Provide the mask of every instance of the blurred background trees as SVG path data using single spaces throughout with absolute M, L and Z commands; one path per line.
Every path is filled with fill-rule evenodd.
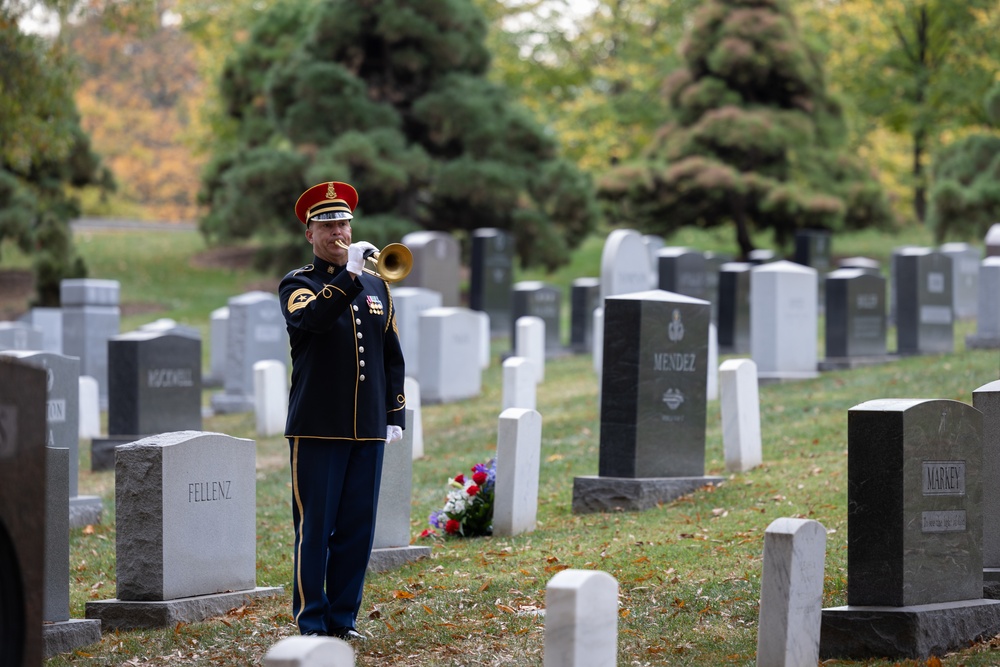
M 66 104 L 47 114 L 55 90 L 74 90 L 80 125 L 120 186 L 110 197 L 92 185 L 81 189 L 84 212 L 107 216 L 198 220 L 206 234 L 224 244 L 249 237 L 282 266 L 303 251 L 290 205 L 305 187 L 335 175 L 359 186 L 365 238 L 380 244 L 415 228 L 465 231 L 492 225 L 513 231 L 522 263 L 556 267 L 592 229 L 623 226 L 666 235 L 686 225 L 731 225 L 743 251 L 753 237 L 778 244 L 804 225 L 835 229 L 880 224 L 931 224 L 940 239 L 979 240 L 996 220 L 990 172 L 998 130 L 982 101 L 1000 78 L 1000 10 L 994 0 L 843 0 L 437 0 L 419 3 L 385 0 L 140 0 L 97 2 L 6 0 L 6 41 L 31 46 L 43 71 L 26 78 L 18 60 L 1 59 L 5 173 L 0 180 L 0 229 L 12 240 L 42 198 L 7 167 L 33 150 L 66 162 L 73 121 Z M 40 4 L 55 11 L 59 37 L 28 35 L 17 28 L 26 9 Z M 13 110 L 12 79 L 39 83 Z M 99 170 L 75 182 L 110 182 Z

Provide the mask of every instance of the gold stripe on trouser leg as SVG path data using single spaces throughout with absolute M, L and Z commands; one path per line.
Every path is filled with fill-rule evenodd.
M 295 437 L 293 441 L 292 468 L 293 497 L 299 514 L 299 524 L 296 529 L 298 538 L 297 551 L 295 558 L 296 569 L 295 574 L 295 584 L 298 589 L 300 607 L 295 617 L 296 625 L 298 622 L 298 617 L 305 608 L 305 596 L 301 574 L 301 559 L 304 517 L 304 510 L 299 491 L 298 470 L 299 438 Z

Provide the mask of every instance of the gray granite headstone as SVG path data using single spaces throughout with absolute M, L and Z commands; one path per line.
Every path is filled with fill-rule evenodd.
M 956 319 L 963 320 L 975 319 L 977 315 L 978 285 L 982 253 L 980 249 L 967 243 L 955 242 L 941 245 L 939 251 L 952 259 L 953 276 L 952 281 L 954 315 Z
M 35 307 L 30 310 L 20 319 L 42 331 L 42 350 L 62 354 L 62 331 L 63 317 L 61 308 L 43 307 Z
M 816 269 L 818 282 L 818 304 L 821 312 L 825 310 L 825 294 L 824 283 L 825 277 L 831 268 L 831 247 L 832 235 L 830 231 L 819 229 L 802 229 L 795 232 L 794 242 L 795 248 L 793 258 L 794 262 Z
M 106 410 L 108 401 L 107 352 L 107 341 L 120 333 L 120 282 L 113 280 L 87 279 L 67 279 L 60 282 L 60 301 L 63 313 L 63 331 L 62 354 L 78 357 L 81 361 L 81 375 L 95 378 L 98 383 L 101 408 Z
M 257 361 L 273 359 L 290 366 L 290 349 L 286 326 L 276 295 L 259 291 L 253 291 L 231 298 L 228 303 L 230 315 L 227 327 L 227 350 L 224 385 L 224 391 L 214 394 L 211 399 L 211 405 L 214 411 L 221 413 L 251 412 L 254 408 L 253 365 Z
M 78 490 L 79 468 L 79 395 L 80 359 L 55 353 L 36 351 L 7 351 L 1 354 L 17 358 L 25 363 L 44 369 L 47 376 L 47 447 L 68 448 L 67 475 L 70 528 L 76 528 L 100 522 L 104 504 L 99 496 L 80 496 Z
M 816 377 L 818 368 L 817 359 L 818 315 L 816 269 L 783 260 L 754 267 L 751 271 L 751 355 L 758 367 L 758 377 L 767 380 L 795 380 Z
M 420 287 L 396 287 L 391 290 L 392 301 L 394 309 L 400 343 L 405 361 L 406 375 L 415 378 L 420 376 L 420 354 L 419 321 L 421 314 L 430 309 L 442 307 L 442 297 L 440 293 L 432 290 Z
M 825 329 L 826 354 L 829 359 L 859 357 L 885 358 L 887 351 L 886 281 L 882 276 L 869 273 L 862 269 L 839 269 L 829 273 L 826 278 L 826 306 Z
M 728 254 L 705 251 L 703 254 L 705 258 L 706 268 L 706 299 L 710 301 L 712 305 L 712 322 L 718 327 L 720 271 L 722 266 L 735 260 L 732 256 Z
M 897 274 L 899 257 L 904 253 L 908 253 L 914 250 L 928 250 L 919 246 L 907 245 L 893 248 L 890 257 L 889 277 L 890 281 L 889 316 L 889 322 L 895 324 L 898 320 L 897 314 L 898 310 L 898 294 L 899 278 Z
M 976 333 L 966 337 L 966 347 L 971 348 L 1000 348 L 1000 256 L 991 256 L 982 260 L 980 270 L 977 295 L 978 301 L 976 329 Z
M 659 289 L 677 293 L 708 301 L 712 300 L 708 287 L 708 268 L 704 253 L 690 248 L 682 247 L 664 247 L 658 253 L 658 271 Z
M 776 261 L 779 259 L 774 250 L 761 248 L 752 250 L 747 254 L 747 261 L 754 265 L 759 265 Z
M 108 431 L 111 436 L 129 435 L 137 437 L 173 431 L 199 431 L 202 425 L 201 398 L 201 339 L 175 334 L 137 331 L 116 336 L 109 341 L 109 404 Z
M 576 353 L 590 353 L 593 346 L 593 311 L 601 305 L 600 286 L 599 279 L 592 277 L 582 277 L 572 280 L 570 297 L 571 305 L 570 323 L 571 327 L 570 336 L 570 348 Z
M 379 572 L 389 570 L 421 558 L 430 556 L 432 550 L 427 546 L 411 545 L 412 476 L 414 411 L 406 408 L 406 424 L 402 440 L 385 446 L 372 552 L 368 564 L 368 570 Z
M 460 261 L 460 249 L 457 241 L 450 233 L 435 231 L 419 231 L 406 234 L 401 242 L 409 248 L 413 256 L 413 266 L 409 275 L 397 283 L 399 286 L 414 287 L 421 287 L 435 291 L 442 295 L 442 306 L 447 307 L 460 306 L 459 289 L 461 268 Z
M 925 248 L 902 249 L 896 256 L 895 276 L 897 300 L 896 322 L 897 326 L 897 350 L 899 354 L 951 353 L 954 348 L 954 319 L 953 314 L 952 259 L 942 253 Z
M 13 322 L 3 320 L 0 324 L 0 350 L 41 350 L 43 346 L 43 334 L 40 329 L 30 324 L 21 321 Z
M 116 522 L 116 575 L 117 599 L 86 603 L 86 617 L 101 619 L 105 629 L 160 627 L 182 621 L 190 622 L 221 614 L 251 598 L 277 594 L 281 589 L 256 587 L 256 494 L 255 442 L 218 433 L 184 431 L 156 435 L 117 447 L 115 475 Z
M 748 354 L 751 348 L 750 343 L 750 271 L 754 265 L 749 263 L 735 262 L 723 263 L 719 270 L 718 299 L 718 341 L 720 352 L 727 354 Z
M 664 247 L 665 243 L 663 237 L 657 235 L 643 234 L 642 240 L 649 256 L 650 268 L 650 280 L 649 289 L 656 289 L 658 282 L 658 260 L 657 255 L 660 249 Z
M 509 336 L 511 322 L 514 257 L 514 242 L 510 234 L 503 230 L 492 228 L 475 229 L 471 236 L 471 251 L 469 305 L 471 309 L 485 312 L 490 316 L 491 336 Z
M 561 332 L 561 316 L 562 294 L 558 287 L 538 281 L 522 281 L 515 284 L 513 290 L 513 319 L 510 339 L 512 343 L 516 338 L 514 327 L 518 318 L 525 316 L 533 316 L 542 319 L 545 324 L 545 348 L 547 356 L 553 356 L 563 351 Z
M 648 290 L 652 283 L 654 273 L 651 267 L 647 247 L 638 231 L 627 229 L 615 229 L 606 238 L 602 253 L 601 262 L 600 286 L 602 299 L 608 296 L 625 293 L 631 293 Z
M 983 599 L 983 416 L 976 408 L 957 401 L 938 399 L 878 399 L 851 407 L 848 416 L 848 553 L 847 606 L 824 609 L 820 658 L 910 657 L 922 658 L 965 647 L 978 638 L 1000 633 L 1000 601 Z
M 1000 479 L 1000 380 L 995 380 L 980 387 L 973 392 L 973 406 L 983 414 L 983 448 L 982 479 L 987 481 L 983 486 L 983 569 L 984 579 L 996 586 L 1000 579 L 1000 485 L 992 481 Z
M 43 370 L 11 358 L 0 358 L 0 619 L 0 665 L 42 665 L 42 632 L 44 597 L 46 499 L 46 374 Z
M 984 242 L 986 247 L 986 256 L 1000 256 L 1000 223 L 994 223 L 988 230 L 984 238 Z

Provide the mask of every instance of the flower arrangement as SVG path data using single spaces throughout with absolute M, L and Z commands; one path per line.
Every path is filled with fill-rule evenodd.
M 471 468 L 472 475 L 468 478 L 462 473 L 449 480 L 449 490 L 442 510 L 432 512 L 429 517 L 430 528 L 422 533 L 424 537 L 436 533 L 435 529 L 441 530 L 447 535 L 454 535 L 467 537 L 489 535 L 492 531 L 496 469 L 495 458 L 484 464 L 478 463 Z

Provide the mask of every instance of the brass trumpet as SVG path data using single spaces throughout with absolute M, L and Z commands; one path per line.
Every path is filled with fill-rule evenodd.
M 413 263 L 412 254 L 408 247 L 400 243 L 390 243 L 381 250 L 371 252 L 365 256 L 366 260 L 372 262 L 375 266 L 375 270 L 365 267 L 364 271 L 385 281 L 390 283 L 402 280 L 410 273 Z M 350 247 L 338 239 L 335 244 L 342 248 L 346 249 Z

